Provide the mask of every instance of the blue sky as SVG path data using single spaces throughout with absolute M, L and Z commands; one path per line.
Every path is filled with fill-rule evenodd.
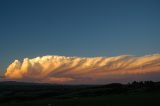
M 141 55 L 159 53 L 160 51 L 160 1 L 158 0 L 1 0 L 0 3 L 0 69 L 4 70 L 13 60 L 18 59 L 22 60 L 25 57 L 31 58 L 39 56 L 48 55 L 83 56 L 87 57 L 96 56 L 112 56 L 128 54 L 131 55 Z

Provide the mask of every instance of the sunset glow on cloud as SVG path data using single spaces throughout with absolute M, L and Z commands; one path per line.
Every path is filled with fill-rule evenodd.
M 18 60 L 16 60 L 11 64 L 9 66 L 5 74 L 5 78 L 7 79 L 23 81 L 45 82 L 49 83 L 70 84 L 95 84 L 113 82 L 125 82 L 126 78 L 127 80 L 126 82 L 130 80 L 144 80 L 146 76 L 148 79 L 146 80 L 154 80 L 155 78 L 153 77 L 149 78 L 154 74 L 159 74 L 160 70 L 160 54 L 155 54 L 151 55 L 148 55 L 139 57 L 137 56 L 124 55 L 120 56 L 112 57 L 94 57 L 90 58 L 82 57 L 76 57 L 54 56 L 47 56 L 39 57 L 32 59 L 25 58 L 22 63 Z

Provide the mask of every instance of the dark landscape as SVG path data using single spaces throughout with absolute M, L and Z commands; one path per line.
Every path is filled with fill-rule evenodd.
M 99 106 L 139 106 L 143 105 L 148 106 L 152 106 L 160 104 L 159 97 L 160 99 L 160 82 L 145 81 L 137 82 L 135 81 L 131 83 L 126 84 L 114 83 L 103 85 L 64 85 L 48 84 L 32 83 L 28 83 L 11 81 L 8 81 L 4 82 L 0 82 L 0 106 Z

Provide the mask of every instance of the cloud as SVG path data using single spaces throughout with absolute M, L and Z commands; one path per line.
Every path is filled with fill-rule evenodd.
M 6 71 L 5 76 L 7 79 L 24 81 L 45 82 L 53 83 L 74 84 L 98 84 L 112 82 L 127 82 L 131 80 L 153 80 L 157 78 L 156 76 L 159 74 L 160 70 L 160 54 L 155 54 L 151 55 L 148 55 L 139 57 L 137 56 L 124 55 L 120 56 L 112 57 L 94 57 L 90 58 L 82 57 L 77 57 L 55 56 L 47 56 L 39 57 L 31 59 L 25 58 L 22 63 L 18 60 L 16 60 L 11 64 L 10 64 Z

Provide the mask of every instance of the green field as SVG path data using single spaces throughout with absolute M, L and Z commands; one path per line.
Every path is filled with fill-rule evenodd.
M 1 94 L 0 95 L 0 106 L 159 106 L 160 104 L 160 83 L 158 82 L 156 83 L 145 83 L 147 84 L 139 83 L 131 84 L 127 85 L 115 84 L 100 86 L 73 86 L 43 85 L 25 84 L 21 83 L 11 84 L 1 84 L 0 87 Z
M 104 96 L 90 97 L 86 97 L 80 98 L 76 97 L 64 99 L 59 99 L 51 98 L 39 100 L 28 101 L 22 102 L 16 101 L 8 103 L 2 104 L 0 104 L 0 106 L 158 106 L 160 103 L 160 93 L 153 93 L 151 94 L 141 94 L 123 95 L 112 95 Z

